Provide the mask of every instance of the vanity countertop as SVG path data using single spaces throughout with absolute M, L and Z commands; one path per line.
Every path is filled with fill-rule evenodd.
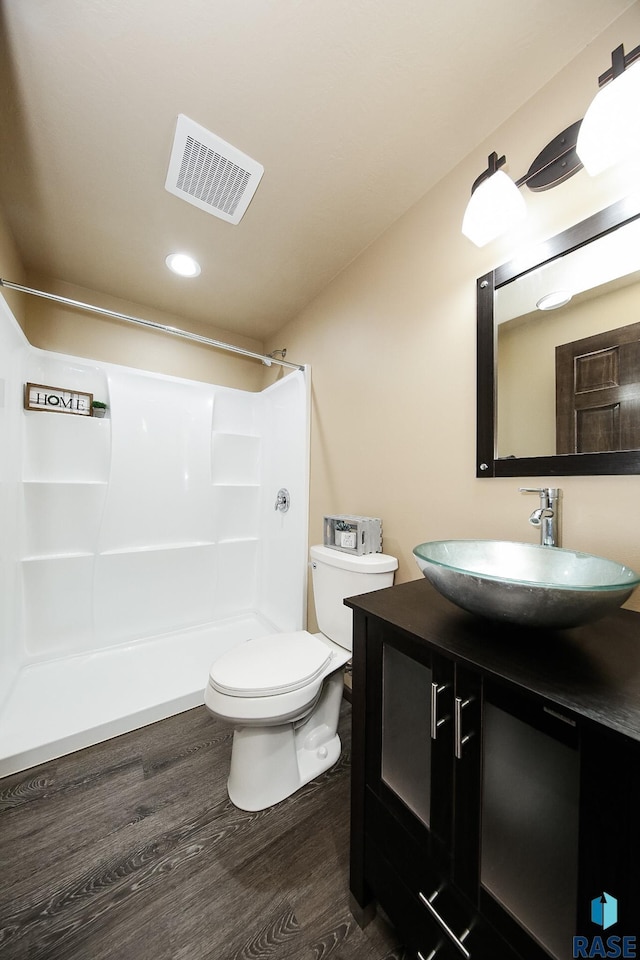
M 640 742 L 640 613 L 622 609 L 592 624 L 564 630 L 531 629 L 482 619 L 460 609 L 440 595 L 425 578 L 346 599 L 345 605 L 375 617 L 461 663 L 476 668 L 495 680 L 505 680 L 599 724 Z

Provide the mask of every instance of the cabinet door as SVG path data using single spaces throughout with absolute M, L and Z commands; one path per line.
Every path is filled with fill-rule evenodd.
M 522 949 L 525 956 L 550 956 L 560 960 L 571 960 L 576 924 L 579 834 L 580 773 L 579 731 L 574 719 L 537 701 L 514 697 L 499 689 L 485 686 L 482 745 L 483 749 L 480 879 L 482 910 Z
M 481 729 L 482 685 L 479 675 L 456 664 L 453 706 L 453 728 L 452 751 L 453 777 L 453 880 L 455 885 L 473 904 L 477 904 L 479 861 Z
M 616 900 L 617 924 L 604 932 L 634 937 L 640 945 L 640 870 L 637 863 L 640 846 L 640 744 L 600 727 L 590 726 L 583 731 L 581 749 L 581 800 L 580 855 L 578 890 L 578 934 L 585 935 L 596 930 L 592 918 L 592 901 L 603 898 Z
M 391 643 L 384 642 L 382 648 L 381 759 L 381 781 L 390 790 L 428 827 L 431 820 L 431 739 L 429 734 L 433 675 L 432 666 L 412 660 Z
M 368 782 L 383 802 L 405 826 L 426 843 L 432 840 L 444 851 L 450 847 L 452 815 L 451 789 L 452 784 L 453 718 L 452 705 L 453 665 L 443 658 L 433 657 L 426 647 L 386 628 L 369 647 L 367 688 L 371 706 L 371 735 L 367 737 L 368 759 Z

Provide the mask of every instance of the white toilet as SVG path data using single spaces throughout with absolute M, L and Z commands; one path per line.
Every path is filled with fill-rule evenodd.
M 316 615 L 321 632 L 313 635 L 306 631 L 268 635 L 233 648 L 213 663 L 205 693 L 205 704 L 210 713 L 235 724 L 228 788 L 230 800 L 242 810 L 257 811 L 279 802 L 335 764 L 342 751 L 337 729 L 343 687 L 343 669 L 352 654 L 352 611 L 343 605 L 344 598 L 391 586 L 398 563 L 394 557 L 378 553 L 356 556 L 320 545 L 310 549 Z

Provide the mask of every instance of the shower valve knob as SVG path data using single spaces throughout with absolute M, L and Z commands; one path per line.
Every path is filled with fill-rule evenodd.
M 282 512 L 287 512 L 290 506 L 290 494 L 286 488 L 282 488 L 278 491 L 275 506 L 275 510 L 279 510 Z

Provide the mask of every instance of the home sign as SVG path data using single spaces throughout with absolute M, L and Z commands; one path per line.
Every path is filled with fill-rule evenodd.
M 25 383 L 24 406 L 26 410 L 37 411 L 45 411 L 86 416 L 92 416 L 93 394 L 84 392 L 32 383 Z

